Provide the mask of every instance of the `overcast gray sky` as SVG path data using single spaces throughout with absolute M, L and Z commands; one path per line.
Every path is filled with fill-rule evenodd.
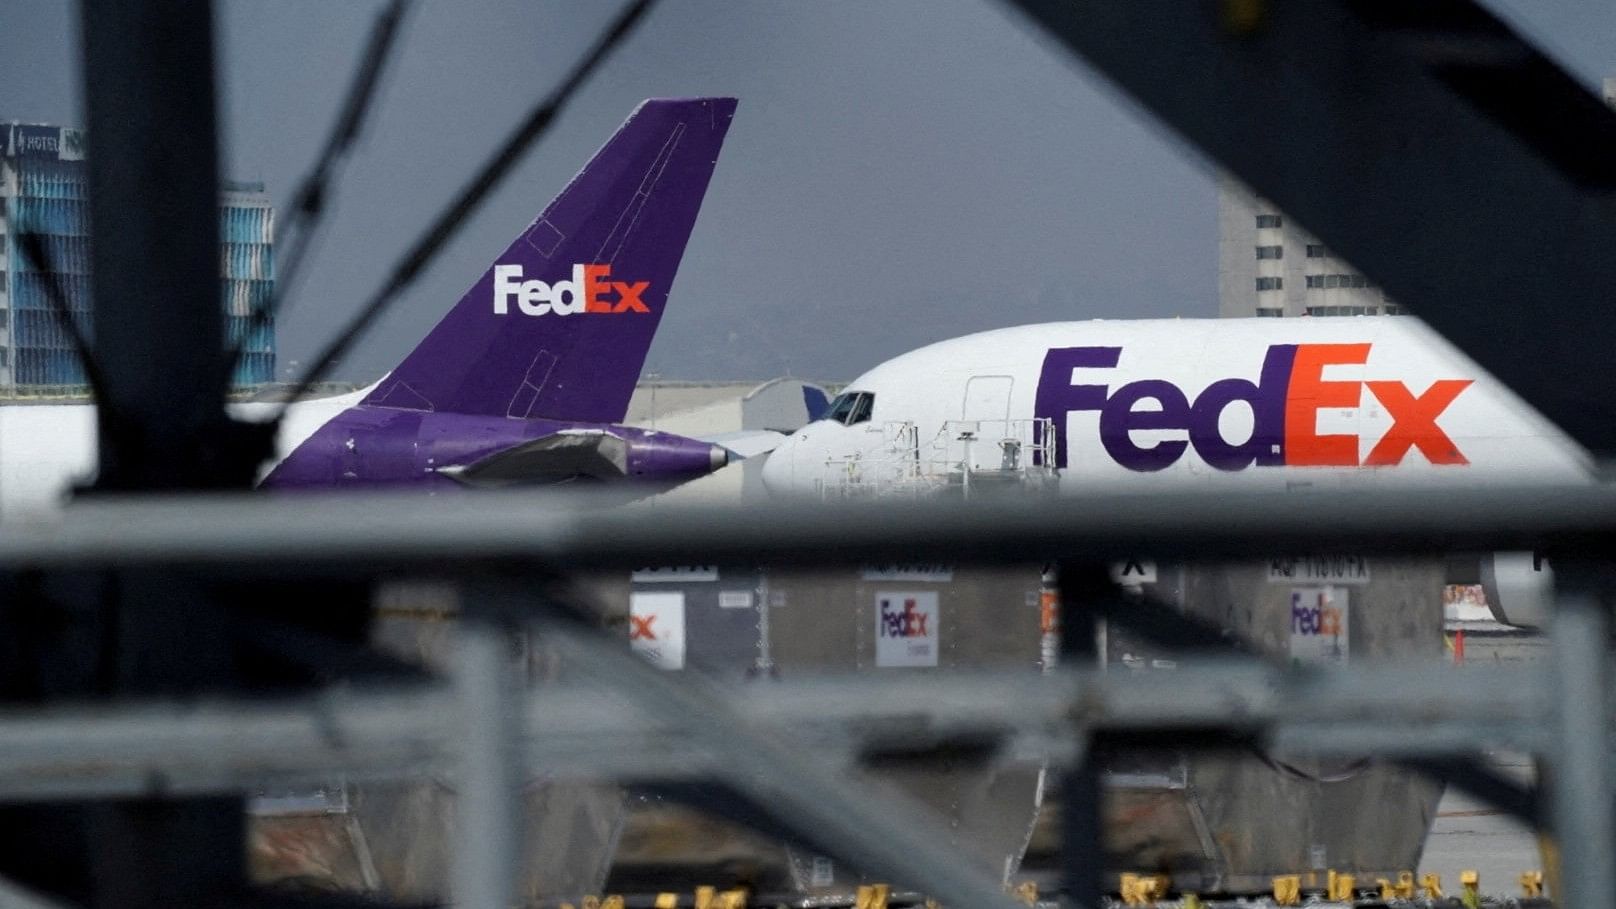
M 671 378 L 760 378 L 784 373 L 842 380 L 913 346 L 974 330 L 1051 319 L 1215 315 L 1214 183 L 1204 165 L 1108 87 L 1035 36 L 1001 4 L 987 0 L 762 4 L 665 0 L 597 75 L 495 198 L 342 368 L 344 378 L 370 379 L 392 367 L 644 97 L 733 93 L 742 102 L 646 369 Z M 510 0 L 418 3 L 368 131 L 341 184 L 326 234 L 279 334 L 282 365 L 306 356 L 379 284 L 384 272 L 535 99 L 548 91 L 618 4 Z M 283 207 L 326 132 L 380 0 L 220 0 L 225 174 L 263 182 Z M 4 0 L 0 5 L 0 118 L 80 124 L 76 4 L 65 0 Z M 1616 69 L 1616 4 L 1605 0 L 1490 0 L 1590 85 Z

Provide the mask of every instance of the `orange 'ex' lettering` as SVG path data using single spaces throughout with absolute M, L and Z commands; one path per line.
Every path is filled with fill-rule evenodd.
M 1370 381 L 1365 383 L 1394 420 L 1393 424 L 1365 458 L 1364 465 L 1383 466 L 1400 464 L 1409 450 L 1417 447 L 1432 465 L 1461 465 L 1470 463 L 1447 434 L 1434 422 L 1473 380 L 1465 379 L 1436 380 L 1421 396 L 1415 397 L 1403 383 L 1395 381 Z
M 640 616 L 630 615 L 631 627 L 630 640 L 657 640 L 656 636 L 652 628 L 656 614 Z

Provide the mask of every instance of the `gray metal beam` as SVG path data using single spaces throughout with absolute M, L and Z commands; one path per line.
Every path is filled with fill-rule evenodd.
M 1563 861 L 1558 883 L 1567 891 L 1552 894 L 1558 904 L 1575 907 L 1600 905 L 1616 888 L 1616 826 L 1612 813 L 1616 807 L 1610 775 L 1610 724 L 1609 660 L 1611 625 L 1608 591 L 1600 588 L 1598 573 L 1574 564 L 1557 569 L 1561 586 L 1550 631 L 1553 651 L 1555 750 L 1548 755 L 1554 831 Z
M 454 670 L 456 691 L 459 696 L 455 716 L 463 731 L 455 776 L 457 797 L 452 879 L 454 905 L 468 909 L 507 909 L 516 902 L 518 871 L 522 855 L 521 843 L 524 776 L 520 748 L 522 738 L 519 685 L 512 656 L 512 635 L 495 623 L 475 618 L 461 624 Z
M 1616 114 L 1476 2 L 1378 3 L 1355 0 L 1285 0 L 1281 2 L 1011 0 L 1012 4 L 1217 163 L 1298 220 L 1584 445 L 1604 456 L 1616 455 L 1616 381 L 1608 370 L 1591 377 L 1585 364 L 1603 362 L 1616 346 L 1616 320 L 1609 319 L 1609 293 L 1616 275 Z
M 1540 751 L 1550 739 L 1554 711 L 1545 675 L 1515 668 L 1468 667 L 1460 684 L 1447 666 L 1355 666 L 1327 671 L 1291 670 L 1244 661 L 1189 661 L 1172 670 L 1125 674 L 1066 666 L 1045 676 L 1017 670 L 971 671 L 920 677 L 786 679 L 766 685 L 703 691 L 733 728 L 783 731 L 815 743 L 815 751 L 843 762 L 870 748 L 995 738 L 1021 742 L 1025 753 L 1071 754 L 1074 724 L 1103 733 L 1229 727 L 1282 748 L 1308 747 L 1349 756 L 1384 750 L 1402 754 L 1464 754 L 1486 745 Z M 449 686 L 436 684 L 410 689 L 331 693 L 279 702 L 225 701 L 47 709 L 0 715 L 0 801 L 91 793 L 129 795 L 242 790 L 256 785 L 344 777 L 364 779 L 451 772 L 464 738 L 459 695 Z M 734 758 L 729 736 L 705 737 L 702 726 L 643 704 L 628 691 L 570 680 L 533 689 L 515 726 L 526 766 L 549 773 L 683 779 L 719 772 Z M 665 685 L 686 686 L 682 676 L 664 675 Z
M 1319 551 L 1398 555 L 1499 550 L 1604 553 L 1616 542 L 1616 487 L 1582 486 L 1296 493 L 1202 493 L 1085 497 L 1079 509 L 1058 498 L 998 503 L 873 503 L 854 506 L 668 506 L 606 510 L 591 508 L 591 498 L 513 491 L 440 497 L 398 493 L 267 496 L 249 493 L 105 499 L 75 503 L 50 520 L 0 522 L 0 567 L 83 567 L 176 563 L 227 566 L 236 574 L 275 566 L 305 574 L 317 568 L 364 573 L 380 568 L 450 575 L 479 563 L 528 560 L 570 569 L 630 567 L 647 564 L 763 563 L 777 565 L 854 565 L 873 560 L 937 560 L 961 564 L 1039 564 L 1078 552 L 1098 561 L 1137 556 L 1202 562 Z
M 0 906 L 4 909 L 67 909 L 66 905 L 46 898 L 26 888 L 21 887 L 7 881 L 0 880 Z

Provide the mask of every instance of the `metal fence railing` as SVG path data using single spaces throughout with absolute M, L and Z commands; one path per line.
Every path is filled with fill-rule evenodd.
M 0 527 L 0 569 L 128 568 L 158 563 L 205 572 L 371 577 L 378 573 L 459 578 L 467 638 L 452 681 L 258 702 L 47 710 L 1 718 L 0 796 L 22 799 L 207 792 L 440 771 L 457 779 L 463 798 L 455 882 L 464 905 L 505 905 L 510 856 L 520 853 L 513 786 L 530 770 L 649 779 L 713 779 L 734 787 L 805 837 L 843 844 L 869 871 L 956 905 L 1011 905 L 999 882 L 928 834 L 938 823 L 906 800 L 842 772 L 857 755 L 902 741 L 913 750 L 989 740 L 1075 768 L 1100 737 L 1166 737 L 1192 749 L 1208 730 L 1322 754 L 1383 757 L 1426 768 L 1450 767 L 1488 746 L 1539 754 L 1553 769 L 1547 802 L 1517 810 L 1559 835 L 1569 877 L 1606 854 L 1612 807 L 1607 751 L 1610 680 L 1604 664 L 1609 621 L 1597 575 L 1578 570 L 1579 559 L 1604 552 L 1616 531 L 1616 492 L 1602 489 L 1522 489 L 1465 496 L 1314 496 L 1304 517 L 1284 495 L 1115 497 L 1072 509 L 1041 501 L 739 508 L 588 509 L 586 499 L 525 493 L 434 499 L 380 495 L 275 498 L 235 495 L 86 501 L 51 523 Z M 1300 550 L 1407 554 L 1452 549 L 1543 548 L 1561 555 L 1562 609 L 1553 626 L 1557 660 L 1541 669 L 1472 668 L 1461 686 L 1431 667 L 1278 668 L 1250 658 L 1185 657 L 1172 673 L 1107 673 L 1069 654 L 1051 674 L 989 672 L 882 678 L 821 678 L 726 692 L 697 675 L 662 672 L 580 620 L 588 605 L 554 580 L 553 568 L 627 569 L 653 561 L 847 565 L 945 554 L 955 563 L 1063 562 L 1062 625 L 1079 629 L 1097 614 L 1183 645 L 1202 630 L 1130 597 L 1123 609 L 1099 565 L 1119 557 L 1228 558 Z M 497 681 L 501 629 L 528 624 L 590 671 L 533 697 Z M 1070 862 L 1099 861 L 1073 843 Z M 1064 811 L 1097 811 L 1069 798 Z M 478 719 L 521 716 L 514 725 Z M 1448 778 L 1476 786 L 1461 769 Z
M 127 490 L 248 486 L 266 440 L 227 421 L 218 390 L 200 381 L 216 358 L 217 165 L 211 3 L 83 3 L 81 25 L 97 274 L 93 305 L 102 425 L 97 494 L 45 521 L 0 524 L 1 617 L 10 636 L 0 754 L 7 874 L 24 879 L 50 862 L 44 883 L 88 906 L 278 903 L 242 898 L 240 820 L 247 794 L 266 787 L 441 768 L 459 787 L 453 902 L 472 909 L 508 909 L 521 848 L 517 786 L 527 766 L 662 779 L 692 775 L 726 785 L 807 841 L 839 843 L 865 870 L 963 907 L 1016 906 L 999 882 L 933 834 L 935 819 L 854 773 L 856 757 L 887 734 L 912 752 L 990 741 L 1038 750 L 1066 769 L 1063 848 L 1069 900 L 1096 906 L 1103 859 L 1094 755 L 1113 737 L 1217 748 L 1231 736 L 1390 759 L 1473 790 L 1555 836 L 1564 862 L 1562 905 L 1595 907 L 1616 891 L 1608 660 L 1616 492 L 1606 486 L 1334 495 L 1174 496 L 950 502 L 883 502 L 834 508 L 611 509 L 531 494 L 450 497 L 217 495 L 116 497 Z M 1608 311 L 1616 230 L 1610 145 L 1616 115 L 1484 8 L 1466 1 L 1430 6 L 1413 19 L 1342 1 L 1199 4 L 1014 1 L 1038 24 L 1340 250 L 1595 455 L 1616 450 L 1616 387 L 1598 370 L 1616 332 Z M 568 572 L 672 564 L 838 565 L 913 560 L 1060 566 L 1061 667 L 1053 673 L 827 679 L 725 692 L 697 675 L 663 673 L 593 626 Z M 1192 561 L 1310 552 L 1429 554 L 1507 550 L 1544 552 L 1556 561 L 1555 659 L 1541 668 L 1481 667 L 1455 687 L 1394 666 L 1319 672 L 1206 655 L 1216 630 L 1149 599 L 1119 598 L 1104 563 L 1141 556 Z M 316 383 L 442 249 L 650 6 L 635 0 L 525 116 L 302 378 Z M 446 580 L 460 588 L 464 637 L 445 684 L 380 660 L 358 636 L 368 584 L 399 577 Z M 299 203 L 312 236 L 332 163 L 356 134 L 405 5 L 396 1 L 379 17 L 350 98 Z M 506 632 L 531 627 L 583 666 L 582 684 L 531 697 L 501 672 Z M 1100 674 L 1086 633 L 1098 617 L 1192 654 L 1172 674 Z M 1533 751 L 1548 767 L 1546 795 L 1494 778 L 1466 758 L 1491 742 Z M 243 641 L 296 667 L 274 699 L 228 654 Z M 374 671 L 369 686 L 323 684 L 357 665 Z M 1351 174 L 1363 183 L 1352 197 L 1323 175 Z

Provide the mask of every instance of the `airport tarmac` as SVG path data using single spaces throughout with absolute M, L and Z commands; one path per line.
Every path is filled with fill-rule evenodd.
M 1486 804 L 1450 788 L 1439 804 L 1437 818 L 1427 841 L 1420 869 L 1422 873 L 1438 873 L 1448 889 L 1457 890 L 1461 870 L 1477 870 L 1483 893 L 1501 896 L 1519 894 L 1518 877 L 1524 871 L 1542 869 L 1537 839 L 1532 830 Z M 1523 756 L 1501 758 L 1492 762 L 1496 768 L 1514 775 L 1530 777 L 1532 770 L 1530 760 Z
M 1483 894 L 1519 895 L 1518 878 L 1522 871 L 1543 869 L 1536 836 L 1531 829 L 1486 804 L 1450 787 L 1439 804 L 1437 818 L 1426 843 L 1420 871 L 1438 873 L 1450 889 L 1456 889 L 1461 870 L 1477 870 Z M 1538 664 L 1548 658 L 1547 640 L 1539 634 L 1481 629 L 1465 624 L 1465 664 Z M 1524 781 L 1533 778 L 1534 768 L 1529 755 L 1499 753 L 1488 755 L 1488 763 L 1501 772 Z

